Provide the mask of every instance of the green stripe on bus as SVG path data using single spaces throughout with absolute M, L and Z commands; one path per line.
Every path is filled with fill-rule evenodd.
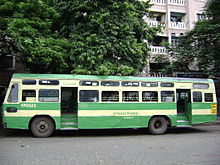
M 78 109 L 81 110 L 157 110 L 164 109 L 162 110 L 176 109 L 176 103 L 79 103 L 78 105 Z M 159 108 L 160 107 L 162 108 Z
M 217 116 L 215 115 L 193 115 L 192 118 L 192 124 L 197 124 L 202 123 L 215 121 L 217 118 Z
M 214 103 L 192 103 L 192 109 L 211 109 L 211 105 Z
M 4 117 L 3 122 L 5 122 L 7 124 L 7 128 L 18 129 L 29 129 L 29 123 L 32 117 Z M 60 117 L 51 117 L 54 119 L 55 123 L 56 129 L 60 129 L 61 120 Z
M 19 104 L 5 104 L 3 105 L 3 109 L 6 110 L 6 107 L 17 107 L 19 111 L 20 110 L 60 110 L 60 103 L 40 103 L 26 102 L 22 102 Z
M 78 121 L 79 121 L 78 125 L 80 129 L 95 129 L 116 128 L 139 128 L 148 127 L 148 125 L 149 121 L 152 116 L 114 116 L 108 117 L 104 116 L 102 117 L 79 117 Z M 175 122 L 176 116 L 176 115 L 172 116 L 168 116 L 172 122 L 172 125 L 175 125 L 176 121 Z

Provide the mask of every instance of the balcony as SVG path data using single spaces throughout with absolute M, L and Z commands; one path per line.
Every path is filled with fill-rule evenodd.
M 149 20 L 148 23 L 148 25 L 152 27 L 159 26 L 166 27 L 166 26 L 165 22 L 156 21 L 152 20 Z
M 170 28 L 174 29 L 187 30 L 187 26 L 186 23 L 182 22 L 170 22 Z
M 151 0 L 151 3 L 159 5 L 165 5 L 166 4 L 166 0 Z
M 187 5 L 186 4 L 186 0 L 168 0 L 168 3 L 172 5 L 183 6 Z
M 167 54 L 166 48 L 161 46 L 150 46 L 150 52 L 153 54 Z

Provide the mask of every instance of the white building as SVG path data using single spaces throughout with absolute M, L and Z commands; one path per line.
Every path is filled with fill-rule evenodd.
M 148 60 L 148 64 L 149 64 L 145 69 L 144 74 L 150 76 L 164 76 L 162 75 L 155 75 L 154 72 L 155 69 L 160 66 L 159 64 L 155 62 L 154 58 L 159 55 L 166 56 L 166 51 L 165 47 L 162 46 L 162 42 L 169 42 L 170 44 L 174 44 L 174 45 L 178 43 L 178 37 L 182 35 L 186 32 L 192 29 L 197 21 L 204 18 L 205 16 L 203 13 L 205 4 L 207 0 L 150 0 L 153 5 L 150 9 L 151 13 L 151 17 L 146 19 L 146 20 L 150 26 L 155 26 L 162 25 L 164 28 L 162 32 L 155 39 L 150 47 L 151 55 L 150 59 Z

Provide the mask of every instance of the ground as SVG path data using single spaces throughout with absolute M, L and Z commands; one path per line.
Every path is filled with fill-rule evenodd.
M 34 138 L 28 131 L 14 130 L 0 130 L 0 165 L 73 165 L 138 165 L 157 165 L 184 165 L 188 164 L 199 165 L 220 165 L 220 119 L 215 122 L 198 125 L 188 128 L 170 128 L 166 134 L 162 135 L 152 135 L 145 129 L 122 129 L 110 130 L 84 130 L 72 132 L 70 131 L 57 131 L 51 138 Z

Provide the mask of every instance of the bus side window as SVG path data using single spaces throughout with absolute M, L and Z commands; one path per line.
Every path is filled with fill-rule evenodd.
M 205 102 L 213 102 L 213 94 L 211 93 L 205 93 Z
M 102 91 L 102 101 L 105 102 L 118 102 L 119 100 L 119 92 L 117 91 Z
M 36 101 L 36 91 L 34 90 L 23 90 L 22 93 L 22 101 Z
M 125 102 L 129 101 L 133 101 L 138 102 L 139 100 L 139 96 L 138 91 L 123 91 L 122 94 L 122 101 L 127 101 Z
M 202 92 L 193 92 L 193 102 L 202 102 Z
M 80 102 L 98 102 L 99 100 L 99 91 L 97 90 L 80 90 L 80 95 L 79 93 L 80 97 L 78 98 L 80 98 Z
M 8 102 L 14 102 L 12 103 L 18 102 L 18 84 L 16 83 L 11 86 L 11 90 L 8 98 Z
M 39 101 L 42 102 L 58 102 L 59 100 L 59 90 L 57 89 L 40 89 L 39 92 Z
M 158 92 L 154 91 L 143 91 L 142 94 L 142 101 L 147 102 L 157 102 L 158 100 Z
M 174 102 L 175 101 L 174 92 L 175 91 L 161 91 L 161 102 Z

